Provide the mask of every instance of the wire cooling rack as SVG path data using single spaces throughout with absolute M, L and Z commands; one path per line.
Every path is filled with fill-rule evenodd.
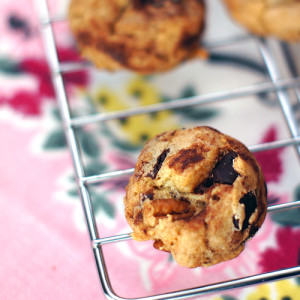
M 295 73 L 289 78 L 282 79 L 277 62 L 271 49 L 265 39 L 248 36 L 244 36 L 230 39 L 207 45 L 211 49 L 221 46 L 238 43 L 251 39 L 256 43 L 268 74 L 269 80 L 265 82 L 244 86 L 228 90 L 198 95 L 193 97 L 182 99 L 175 99 L 166 103 L 131 108 L 123 111 L 109 112 L 79 117 L 72 117 L 63 78 L 65 73 L 86 68 L 86 62 L 76 62 L 60 63 L 58 58 L 53 27 L 53 23 L 61 21 L 60 17 L 50 16 L 47 0 L 36 0 L 45 50 L 52 77 L 61 114 L 66 137 L 74 166 L 76 179 L 89 233 L 100 280 L 104 293 L 108 299 L 125 299 L 115 293 L 111 284 L 103 253 L 103 244 L 126 241 L 131 239 L 130 233 L 102 238 L 99 236 L 91 199 L 88 189 L 89 184 L 98 183 L 109 179 L 132 174 L 134 169 L 119 170 L 85 177 L 83 162 L 79 152 L 79 146 L 76 136 L 75 129 L 88 124 L 132 116 L 140 114 L 152 113 L 159 111 L 215 102 L 224 100 L 270 92 L 274 92 L 277 97 L 290 133 L 290 138 L 281 139 L 276 141 L 249 146 L 250 151 L 262 151 L 289 146 L 294 146 L 300 160 L 300 137 L 295 114 L 288 90 L 292 89 L 297 100 L 300 105 L 300 77 Z M 202 286 L 139 298 L 131 298 L 135 299 L 177 299 L 197 296 L 271 281 L 300 276 L 300 266 L 275 271 Z M 300 208 L 300 200 L 288 203 L 268 206 L 268 212 L 272 212 Z M 283 63 L 287 66 L 293 66 L 292 60 L 284 47 Z

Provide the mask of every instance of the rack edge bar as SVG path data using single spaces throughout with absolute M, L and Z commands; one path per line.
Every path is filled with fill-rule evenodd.
M 70 120 L 70 126 L 80 126 L 92 123 L 128 117 L 141 114 L 153 113 L 154 112 L 171 109 L 176 109 L 195 105 L 211 103 L 228 99 L 229 98 L 235 99 L 235 98 L 248 96 L 258 94 L 262 92 L 266 92 L 277 91 L 283 89 L 292 88 L 300 85 L 300 76 L 293 79 L 282 79 L 275 82 L 265 82 L 247 86 L 200 95 L 187 98 L 182 98 L 166 102 L 144 106 L 142 106 L 120 111 L 115 111 L 74 118 Z
M 271 142 L 264 143 L 250 146 L 248 147 L 250 151 L 255 152 L 270 150 L 283 147 L 300 144 L 300 136 L 297 136 L 299 137 L 283 139 Z M 87 184 L 98 183 L 109 179 L 127 175 L 131 175 L 134 171 L 134 168 L 129 168 L 131 169 L 126 169 L 108 172 L 109 173 L 104 173 L 97 175 L 83 177 L 79 178 L 79 182 L 82 184 Z
M 220 292 L 226 290 L 244 287 L 268 282 L 283 279 L 292 278 L 290 277 L 300 276 L 300 266 L 285 269 L 272 272 L 259 274 L 241 278 L 231 280 L 203 286 L 161 294 L 153 295 L 144 297 L 132 298 L 124 298 L 119 296 L 115 293 L 110 285 L 107 272 L 102 268 L 104 264 L 103 256 L 99 248 L 94 248 L 95 254 L 99 263 L 101 267 L 99 270 L 104 292 L 108 299 L 119 300 L 155 300 L 180 299 L 204 295 L 204 294 Z

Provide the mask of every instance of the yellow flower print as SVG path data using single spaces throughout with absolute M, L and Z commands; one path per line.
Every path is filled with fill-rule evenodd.
M 217 297 L 214 297 L 210 300 L 224 300 L 224 297 L 220 296 L 215 296 Z M 200 297 L 200 299 L 201 299 L 201 298 Z
M 212 298 L 212 300 L 223 300 L 223 297 L 219 296 Z
M 267 284 L 259 285 L 254 291 L 247 295 L 246 300 L 300 300 L 300 286 L 294 283 L 293 280 L 284 280 L 276 282 Z
M 160 99 L 159 94 L 155 87 L 150 84 L 142 77 L 136 77 L 128 83 L 127 90 L 128 95 L 129 95 L 134 98 L 138 101 L 140 105 L 148 105 L 158 103 L 160 102 Z
M 275 283 L 276 291 L 277 292 L 276 295 L 277 295 L 276 300 L 300 300 L 300 286 L 292 282 L 294 281 L 290 280 L 284 280 Z
M 155 104 L 161 102 L 161 99 L 157 90 L 149 83 L 141 77 L 137 77 L 130 81 L 126 87 L 126 97 L 119 97 L 113 90 L 106 87 L 98 90 L 95 97 L 93 97 L 95 104 L 103 111 L 114 111 L 127 109 L 136 106 L 141 106 Z M 119 134 L 116 135 L 126 137 L 126 141 L 135 146 L 138 146 L 142 144 L 150 138 L 163 131 L 171 130 L 177 128 L 178 126 L 172 112 L 168 111 L 160 111 L 154 113 L 138 115 L 119 120 L 114 123 L 117 124 Z
M 271 296 L 271 289 L 269 285 L 267 284 L 262 284 L 264 285 L 259 285 L 255 290 L 248 295 L 247 294 L 246 300 L 273 300 Z
M 115 111 L 122 110 L 128 108 L 119 98 L 110 88 L 106 87 L 102 87 L 101 89 L 96 92 L 94 97 L 92 97 L 97 107 L 101 107 L 101 110 L 110 111 Z
M 174 129 L 176 126 L 168 119 L 163 118 L 160 113 L 156 120 L 152 120 L 151 116 L 147 115 L 141 115 L 128 118 L 124 124 L 122 129 L 123 129 L 131 143 L 137 145 L 141 143 L 146 141 L 151 138 L 155 135 L 164 131 Z

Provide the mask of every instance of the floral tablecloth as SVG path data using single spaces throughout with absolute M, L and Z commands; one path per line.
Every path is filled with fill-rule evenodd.
M 97 273 L 82 209 L 74 178 L 74 171 L 64 135 L 57 103 L 40 35 L 38 19 L 33 2 L 29 0 L 10 1 L 2 0 L 0 6 L 0 143 L 1 150 L 0 171 L 0 220 L 1 224 L 0 245 L 1 260 L 0 275 L 0 299 L 104 299 Z M 124 297 L 138 297 L 177 290 L 300 265 L 300 210 L 296 209 L 269 214 L 261 229 L 238 258 L 209 268 L 186 269 L 177 265 L 168 254 L 154 250 L 151 243 L 125 242 L 104 246 L 104 252 L 111 283 L 117 294 Z M 171 110 L 80 127 L 76 130 L 87 175 L 133 167 L 138 153 L 147 139 L 163 130 L 204 124 L 212 126 L 239 139 L 249 146 L 290 136 L 276 99 L 272 93 L 259 95 L 176 110 Z M 167 73 L 144 77 L 128 72 L 107 73 L 89 68 L 65 74 L 64 77 L 73 117 L 169 101 L 175 98 L 182 98 L 266 81 L 266 74 L 257 50 L 252 42 L 214 49 L 207 61 L 190 61 Z M 270 205 L 298 200 L 300 195 L 299 163 L 294 148 L 289 147 L 255 153 L 265 175 L 269 193 L 268 200 Z M 124 218 L 122 198 L 128 177 L 89 186 L 100 235 L 105 236 L 131 232 Z M 218 300 L 251 299 L 300 299 L 300 279 L 295 278 L 197 298 Z M 208 3 L 208 17 L 205 38 L 217 40 L 243 31 L 229 20 L 221 4 L 217 0 Z M 63 21 L 54 23 L 59 57 L 61 61 L 81 61 L 67 23 Z M 49 0 L 51 14 L 63 16 L 68 5 L 67 1 Z

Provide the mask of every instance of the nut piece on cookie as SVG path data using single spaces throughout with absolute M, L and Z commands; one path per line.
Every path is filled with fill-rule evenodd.
M 263 174 L 254 156 L 241 142 L 210 127 L 196 127 L 191 129 L 181 129 L 162 133 L 147 142 L 140 154 L 133 174 L 126 189 L 126 194 L 124 200 L 126 218 L 133 231 L 132 237 L 138 241 L 153 240 L 155 249 L 171 252 L 178 264 L 188 267 L 209 266 L 231 259 L 239 255 L 244 248 L 245 242 L 255 234 L 265 219 L 267 207 L 267 192 Z
M 174 67 L 182 61 L 198 56 L 203 58 L 208 54 L 198 46 L 204 26 L 204 17 L 205 11 L 203 0 L 187 0 L 183 1 L 173 0 L 72 0 L 69 7 L 69 18 L 70 27 L 76 39 L 82 55 L 94 63 L 98 68 L 110 70 L 126 69 L 144 74 L 165 71 Z
M 234 19 L 252 33 L 261 36 L 273 36 L 288 42 L 295 42 L 300 41 L 300 0 L 255 0 L 257 1 L 249 0 L 223 0 L 229 12 Z

